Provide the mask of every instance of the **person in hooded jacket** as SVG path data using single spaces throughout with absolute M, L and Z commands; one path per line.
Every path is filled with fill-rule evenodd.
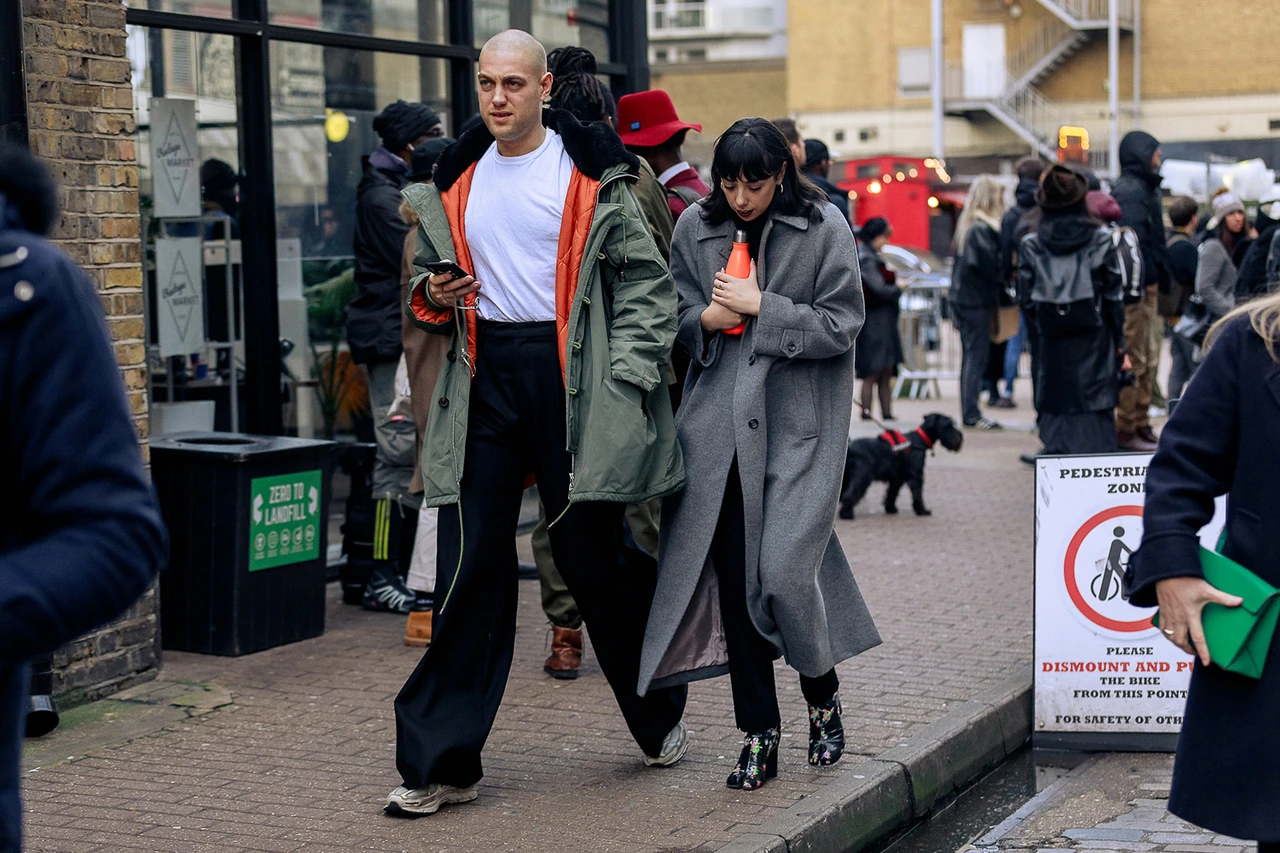
M 1110 236 L 1087 211 L 1087 178 L 1066 165 L 1056 164 L 1045 173 L 1037 198 L 1040 216 L 1036 229 L 1020 242 L 1018 292 L 1039 336 L 1040 348 L 1036 364 L 1036 408 L 1039 413 L 1040 436 L 1047 454 L 1080 454 L 1113 452 L 1117 449 L 1114 414 L 1119 395 L 1120 371 L 1130 369 L 1124 341 L 1123 274 Z
M 0 390 L 0 578 L 0 853 L 21 851 L 20 757 L 29 699 L 29 660 L 51 652 L 122 613 L 148 588 L 167 556 L 167 535 L 143 464 L 134 424 L 96 288 L 68 257 L 44 238 L 58 218 L 55 187 L 47 171 L 24 148 L 0 144 L 0 374 L 5 377 Z
M 373 473 L 373 498 L 377 500 L 374 563 L 363 597 L 364 608 L 408 615 L 416 598 L 401 577 L 401 564 L 406 562 L 416 530 L 418 500 L 410 494 L 416 431 L 412 421 L 394 419 L 389 411 L 395 398 L 395 375 L 402 350 L 401 260 L 409 227 L 400 216 L 400 191 L 410 183 L 410 169 L 414 148 L 443 133 L 439 116 L 428 105 L 400 100 L 388 106 L 372 121 L 382 143 L 365 159 L 363 177 L 357 188 L 357 207 L 353 240 L 355 296 L 347 308 L 347 336 L 353 362 L 365 365 L 377 448 Z
M 992 316 L 999 304 L 1006 280 L 1001 264 L 999 231 L 1004 210 L 1004 188 L 991 175 L 981 175 L 970 186 L 968 202 L 958 221 L 956 238 L 958 250 L 950 294 L 954 320 L 962 340 L 962 360 L 960 390 L 962 419 L 965 427 L 988 430 L 1001 428 L 999 424 L 984 417 L 979 406 L 983 380 L 991 353 Z
M 1121 207 L 1120 225 L 1132 228 L 1141 247 L 1144 290 L 1137 296 L 1126 296 L 1125 333 L 1127 348 L 1133 363 L 1134 385 L 1123 392 L 1117 415 L 1118 443 L 1125 450 L 1150 451 L 1155 449 L 1157 438 L 1150 424 L 1149 411 L 1159 366 L 1161 336 L 1154 332 L 1160 325 L 1157 291 L 1168 291 L 1170 286 L 1159 172 L 1163 158 L 1159 142 L 1147 132 L 1134 131 L 1125 135 L 1119 147 L 1120 175 L 1112 187 L 1112 195 Z

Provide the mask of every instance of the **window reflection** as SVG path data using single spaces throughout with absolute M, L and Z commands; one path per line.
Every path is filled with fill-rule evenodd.
M 395 39 L 440 43 L 447 42 L 447 0 L 270 0 L 270 23 L 285 26 L 294 26 Z
M 196 15 L 219 18 L 232 18 L 232 0 L 125 0 L 124 5 L 129 7 L 182 14 Z
M 356 190 L 362 178 L 364 160 L 381 142 L 371 126 L 374 118 L 386 105 L 398 100 L 426 103 L 440 114 L 446 134 L 453 131 L 448 108 L 448 64 L 446 60 L 286 43 L 273 43 L 271 53 L 275 187 L 281 337 L 295 344 L 288 361 L 298 381 L 295 410 L 286 412 L 286 424 L 295 426 L 300 434 L 328 434 L 351 425 L 344 417 L 364 387 L 355 378 L 346 352 L 345 307 L 354 291 L 352 243 L 356 210 Z
M 601 63 L 610 60 L 607 28 L 609 20 L 608 0 L 474 0 L 475 46 L 480 47 L 491 37 L 508 28 L 518 28 L 532 33 L 548 50 L 565 46 L 579 46 L 589 48 Z

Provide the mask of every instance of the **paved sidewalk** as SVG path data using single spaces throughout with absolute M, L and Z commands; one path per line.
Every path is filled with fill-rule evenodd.
M 1254 853 L 1254 844 L 1200 829 L 1168 813 L 1167 804 L 1173 764 L 1172 754 L 1115 754 L 1092 758 L 1040 793 L 1017 813 L 960 853 L 1047 853 L 1051 851 L 1114 851 L 1118 853 Z
M 850 784 L 859 762 L 894 747 L 1021 668 L 1031 659 L 1032 472 L 1016 456 L 1038 446 L 1029 432 L 970 433 L 961 455 L 939 452 L 927 469 L 926 499 L 935 515 L 917 519 L 904 499 L 902 516 L 886 517 L 879 505 L 882 486 L 873 487 L 854 522 L 837 522 L 837 529 L 886 644 L 839 667 L 851 753 L 833 769 L 809 768 L 804 704 L 794 672 L 778 665 L 785 738 L 779 778 L 758 792 L 729 791 L 722 783 L 739 750 L 727 678 L 692 685 L 686 718 L 691 730 L 690 754 L 676 769 L 644 769 L 590 650 L 577 682 L 554 682 L 541 671 L 548 634 L 534 581 L 521 582 L 520 624 L 511 679 L 489 743 L 479 801 L 415 821 L 383 817 L 380 804 L 395 784 L 393 698 L 420 655 L 402 645 L 403 619 L 341 605 L 332 586 L 326 632 L 323 637 L 234 660 L 166 652 L 161 682 L 112 705 L 112 719 L 130 717 L 130 707 L 168 710 L 129 724 L 92 719 L 31 746 L 24 778 L 29 849 L 33 851 L 436 851 L 714 851 L 836 783 Z M 954 403 L 901 402 L 899 428 L 912 429 L 926 411 L 954 409 Z M 173 707 L 175 691 L 187 704 Z

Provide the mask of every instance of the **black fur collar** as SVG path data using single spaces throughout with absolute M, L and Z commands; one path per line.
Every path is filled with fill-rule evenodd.
M 566 151 L 580 172 L 592 179 L 599 180 L 609 168 L 624 164 L 630 173 L 639 176 L 639 162 L 637 156 L 627 150 L 613 128 L 604 122 L 581 123 L 569 112 L 562 110 L 543 110 L 543 124 L 561 136 Z M 440 155 L 435 171 L 434 182 L 441 192 L 448 191 L 467 169 L 481 158 L 495 140 L 485 125 L 481 123 L 464 134 Z

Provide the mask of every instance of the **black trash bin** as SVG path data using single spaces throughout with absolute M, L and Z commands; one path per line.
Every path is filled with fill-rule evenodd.
M 150 445 L 153 478 L 172 543 L 169 568 L 160 578 L 162 648 L 234 657 L 321 635 L 324 629 L 327 539 L 333 442 L 228 433 L 183 433 L 153 438 Z

